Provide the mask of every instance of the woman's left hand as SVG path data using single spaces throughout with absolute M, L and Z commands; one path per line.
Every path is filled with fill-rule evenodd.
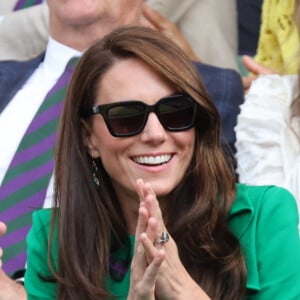
M 172 237 L 168 234 L 169 238 L 167 242 L 157 242 L 163 237 L 162 233 L 167 233 L 167 229 L 164 223 L 161 210 L 155 193 L 149 183 L 145 183 L 140 178 L 137 182 L 137 191 L 139 195 L 141 203 L 141 207 L 146 210 L 147 220 L 149 221 L 145 225 L 146 229 L 144 233 L 147 238 L 147 246 L 145 249 L 145 256 L 148 263 L 151 263 L 153 259 L 157 256 L 158 251 L 164 250 L 165 254 L 164 259 L 159 269 L 155 285 L 155 293 L 156 299 L 198 299 L 210 299 L 201 288 L 190 276 L 180 260 L 176 244 Z
M 245 55 L 242 57 L 242 61 L 245 67 L 249 72 L 248 76 L 242 78 L 244 88 L 245 92 L 247 92 L 251 85 L 253 80 L 255 80 L 258 76 L 263 75 L 278 74 L 275 70 L 260 63 L 257 63 L 252 57 Z

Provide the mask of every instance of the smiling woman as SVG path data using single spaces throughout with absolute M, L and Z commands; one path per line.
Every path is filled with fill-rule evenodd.
M 298 217 L 294 199 L 286 190 L 275 187 L 253 187 L 235 184 L 235 176 L 220 145 L 220 120 L 216 108 L 210 100 L 194 67 L 187 56 L 172 42 L 154 30 L 138 27 L 130 27 L 116 30 L 87 50 L 75 70 L 64 106 L 59 133 L 59 141 L 56 156 L 55 184 L 56 188 L 54 209 L 34 212 L 32 228 L 28 236 L 28 262 L 25 283 L 29 299 L 129 299 L 218 299 L 227 300 L 248 298 L 264 300 L 295 299 L 299 297 L 300 242 L 297 227 Z

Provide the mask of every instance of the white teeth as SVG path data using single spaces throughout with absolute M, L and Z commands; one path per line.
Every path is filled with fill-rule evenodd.
M 159 165 L 165 163 L 166 163 L 171 159 L 171 155 L 161 155 L 157 156 L 144 156 L 134 157 L 133 160 L 138 163 L 140 164 L 149 165 Z

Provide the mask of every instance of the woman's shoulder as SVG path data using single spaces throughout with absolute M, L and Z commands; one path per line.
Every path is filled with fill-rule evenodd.
M 286 221 L 290 222 L 291 221 L 298 225 L 299 220 L 298 215 L 297 203 L 294 197 L 287 189 L 273 185 L 255 186 L 244 184 L 237 184 L 237 193 L 229 214 L 229 218 L 239 219 L 239 216 L 248 216 L 251 221 L 261 219 L 267 220 L 269 218 L 270 222 L 275 222 L 283 223 Z
M 237 192 L 236 197 L 234 203 L 242 203 L 253 206 L 253 208 L 263 206 L 275 206 L 279 204 L 282 208 L 285 205 L 281 204 L 284 202 L 294 207 L 296 203 L 294 198 L 292 194 L 285 188 L 274 185 L 257 185 L 237 184 Z
M 50 235 L 51 227 L 51 221 L 52 209 L 40 209 L 33 212 L 32 219 L 32 226 L 27 237 L 27 244 L 30 249 L 38 247 L 37 245 L 43 249 L 42 251 L 46 251 L 48 246 L 48 240 Z M 55 256 L 57 251 L 57 246 L 58 234 L 57 227 L 55 225 L 53 235 L 53 242 L 54 240 L 53 249 Z
M 52 209 L 40 209 L 35 211 L 34 210 L 32 217 L 32 221 L 33 225 L 36 230 L 45 229 L 48 231 L 48 230 L 50 226 Z
M 290 192 L 284 188 L 278 187 L 273 185 L 257 186 L 252 186 L 244 184 L 237 184 L 237 193 L 229 213 L 228 220 L 229 228 L 240 238 L 250 232 L 253 232 L 258 230 L 264 232 L 270 232 L 277 229 L 284 228 L 289 224 L 297 233 L 299 220 L 296 200 Z
M 300 244 L 298 228 L 298 217 L 296 204 L 292 195 L 286 189 L 275 186 L 251 186 L 243 184 L 238 184 L 237 189 L 237 194 L 231 210 L 229 222 L 229 228 L 235 235 L 239 239 L 244 256 L 247 270 L 247 287 L 250 293 L 257 293 L 259 299 L 271 299 L 275 294 L 277 299 L 299 299 L 299 290 L 293 288 L 299 281 L 299 269 L 300 263 L 299 256 Z M 287 288 L 278 288 L 282 285 Z
M 47 208 L 45 209 L 39 209 L 33 212 L 33 217 L 37 217 L 42 219 L 43 220 L 50 220 L 51 216 L 52 210 L 51 208 Z

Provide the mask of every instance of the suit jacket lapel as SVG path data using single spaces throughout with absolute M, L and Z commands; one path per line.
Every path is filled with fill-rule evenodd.
M 9 102 L 15 95 L 17 92 L 31 75 L 38 66 L 44 57 L 44 53 L 28 61 L 8 61 L 0 62 L 0 114 Z

